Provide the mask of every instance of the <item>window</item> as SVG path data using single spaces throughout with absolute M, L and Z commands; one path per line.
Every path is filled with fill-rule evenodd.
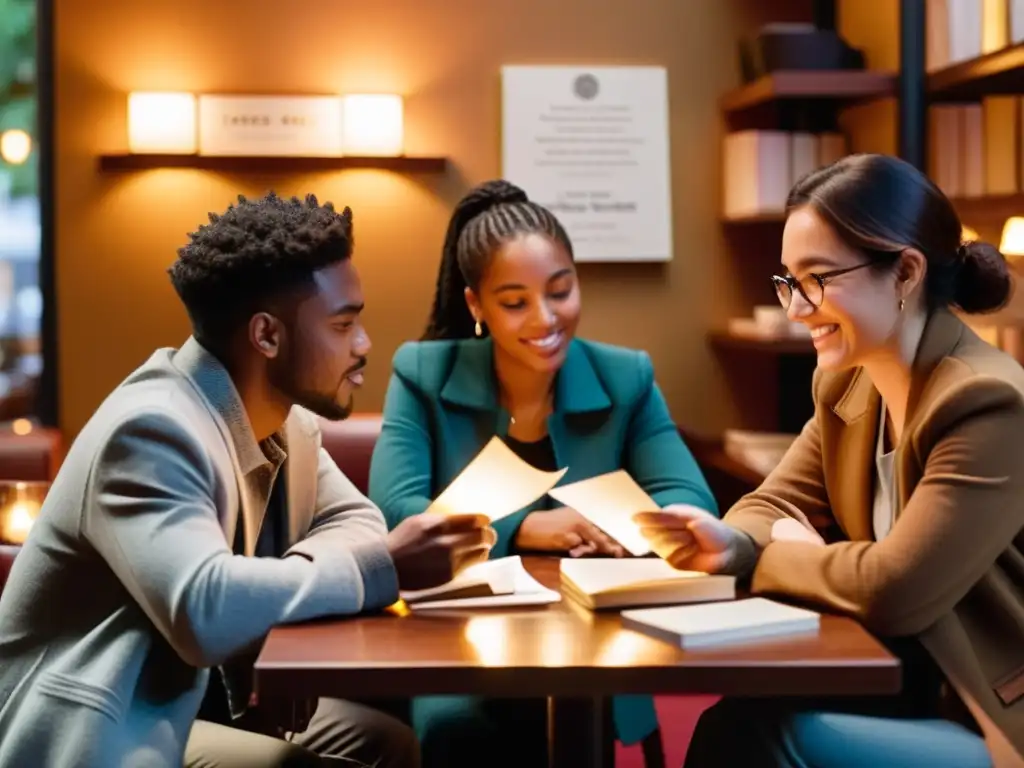
M 37 418 L 41 416 L 40 382 L 43 371 L 43 306 L 50 298 L 43 289 L 43 254 L 40 155 L 50 149 L 40 138 L 39 124 L 40 93 L 37 60 L 37 22 L 39 15 L 36 0 L 0 0 L 0 423 L 23 417 Z

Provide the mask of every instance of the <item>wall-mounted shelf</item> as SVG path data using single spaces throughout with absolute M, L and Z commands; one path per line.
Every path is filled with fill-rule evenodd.
M 803 99 L 815 99 L 852 102 L 894 95 L 895 77 L 894 73 L 865 70 L 809 70 L 804 71 L 779 71 L 728 92 L 720 100 L 720 108 L 726 114 L 739 112 L 782 100 Z
M 926 89 L 929 99 L 934 102 L 954 102 L 977 101 L 987 96 L 1004 94 L 1017 95 L 1024 92 L 1024 43 L 1019 43 L 993 52 L 977 58 L 955 64 L 929 74 L 926 80 Z
M 754 214 L 738 217 L 730 217 L 722 216 L 719 221 L 726 226 L 739 226 L 759 224 L 781 224 L 785 222 L 786 218 L 784 213 L 768 212 L 770 213 Z
M 772 355 L 811 355 L 815 353 L 812 341 L 808 338 L 761 337 L 750 335 L 733 334 L 727 331 L 714 331 L 708 334 L 709 343 L 714 347 L 720 349 L 756 352 Z
M 377 169 L 408 173 L 443 173 L 447 166 L 447 158 L 440 157 L 385 156 L 297 157 L 217 156 L 169 154 L 106 154 L 99 157 L 99 166 L 102 171 L 118 172 L 168 168 L 195 169 L 237 173 L 269 173 L 273 174 L 319 172 L 349 169 Z
M 1010 195 L 990 196 L 985 196 L 973 198 L 952 198 L 951 201 L 965 224 L 970 225 L 974 222 L 981 223 L 988 222 L 1002 224 L 1008 217 L 1024 215 L 1024 194 L 1019 193 Z

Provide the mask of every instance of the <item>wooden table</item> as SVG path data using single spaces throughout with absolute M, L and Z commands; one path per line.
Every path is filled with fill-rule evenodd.
M 753 696 L 848 696 L 898 693 L 901 680 L 899 661 L 855 621 L 825 615 L 819 634 L 688 651 L 623 628 L 616 613 L 593 613 L 564 598 L 561 603 L 544 607 L 480 611 L 435 611 L 398 617 L 388 614 L 281 627 L 272 630 L 255 665 L 255 685 L 261 699 L 333 697 L 406 697 L 429 694 L 471 694 L 498 697 L 548 697 L 552 702 L 553 765 L 608 765 L 610 739 L 602 735 L 608 696 L 627 693 L 682 694 L 704 693 Z M 527 569 L 547 587 L 558 589 L 558 559 L 523 558 Z

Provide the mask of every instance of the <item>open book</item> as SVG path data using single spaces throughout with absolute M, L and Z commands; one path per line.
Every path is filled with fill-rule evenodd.
M 660 558 L 621 559 L 561 559 L 561 587 L 566 595 L 587 608 L 594 610 L 639 606 L 660 605 L 735 599 L 735 577 L 726 575 L 712 575 L 700 572 L 677 570 Z
M 731 602 L 622 611 L 621 618 L 623 626 L 653 636 L 684 648 L 692 648 L 719 644 L 734 643 L 774 636 L 796 635 L 816 632 L 820 625 L 820 615 L 813 611 L 788 605 L 763 598 L 750 598 Z
M 559 593 L 546 588 L 534 579 L 524 567 L 518 555 L 488 561 L 469 567 L 448 583 L 429 589 L 401 592 L 401 598 L 412 611 L 437 609 L 466 608 L 508 607 L 548 604 L 558 602 L 561 598 Z

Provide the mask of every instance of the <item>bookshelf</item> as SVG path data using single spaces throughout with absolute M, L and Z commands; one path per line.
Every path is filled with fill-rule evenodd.
M 753 336 L 715 328 L 707 334 L 707 341 L 723 371 L 734 402 L 740 410 L 738 429 L 796 433 L 813 413 L 811 382 L 817 359 L 810 338 Z M 869 70 L 818 71 L 780 71 L 745 84 L 724 94 L 718 103 L 729 134 L 749 130 L 781 131 L 791 126 L 795 117 L 809 113 L 819 124 L 836 126 L 840 110 L 872 100 L 890 97 L 896 93 L 897 76 L 894 72 Z M 768 278 L 778 267 L 785 214 L 777 210 L 741 215 L 727 215 L 725 206 L 719 221 L 726 235 L 726 246 L 732 257 L 743 262 L 737 269 L 749 311 L 757 304 L 778 304 Z M 741 471 L 732 459 L 725 460 L 710 447 L 707 461 L 714 464 L 717 472 L 728 474 L 738 482 L 751 482 L 753 475 Z

